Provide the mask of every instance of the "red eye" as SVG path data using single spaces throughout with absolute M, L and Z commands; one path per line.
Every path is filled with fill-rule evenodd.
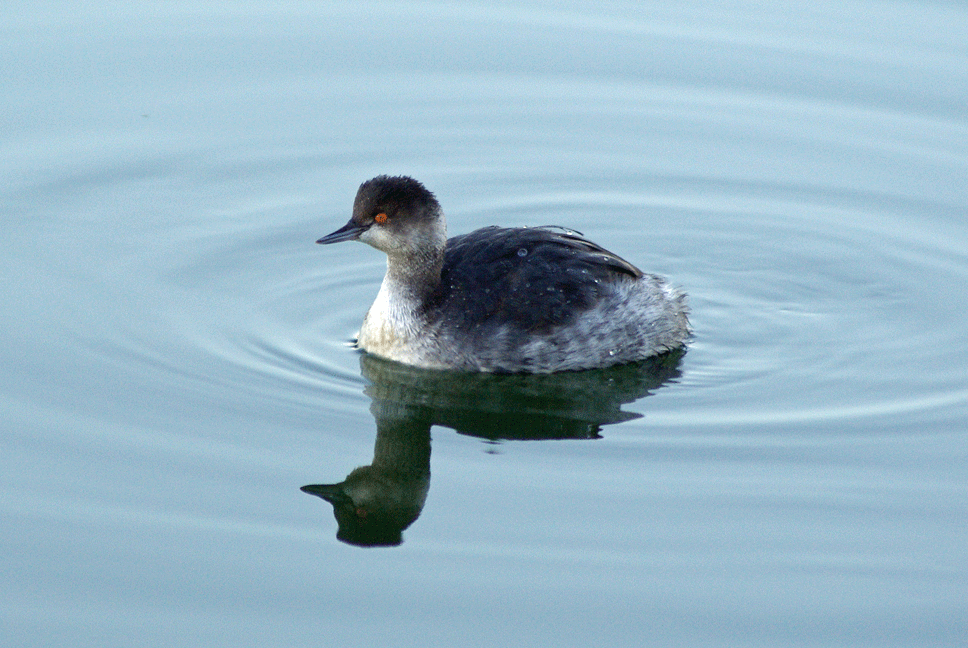
M 385 224 L 388 220 L 387 214 L 381 212 L 377 214 L 374 218 L 375 222 L 379 224 Z

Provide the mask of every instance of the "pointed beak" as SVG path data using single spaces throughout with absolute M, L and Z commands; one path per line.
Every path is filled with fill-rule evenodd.
M 351 220 L 341 228 L 323 237 L 315 242 L 319 244 L 329 244 L 353 240 L 357 240 L 362 233 L 368 229 L 368 226 L 358 225 Z
M 345 493 L 341 484 L 333 484 L 329 485 L 323 484 L 307 485 L 300 488 L 303 492 L 317 496 L 332 504 L 336 505 L 342 502 L 349 502 L 349 498 Z

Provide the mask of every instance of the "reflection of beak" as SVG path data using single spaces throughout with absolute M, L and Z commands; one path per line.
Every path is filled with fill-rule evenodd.
M 310 485 L 302 486 L 300 490 L 309 494 L 315 495 L 325 500 L 335 506 L 341 505 L 348 506 L 352 506 L 352 501 L 346 494 L 343 489 L 342 484 L 319 484 L 317 485 Z
M 341 228 L 317 240 L 316 243 L 321 244 L 327 244 L 353 240 L 357 240 L 361 234 L 367 230 L 369 226 L 360 225 L 355 223 L 351 220 Z

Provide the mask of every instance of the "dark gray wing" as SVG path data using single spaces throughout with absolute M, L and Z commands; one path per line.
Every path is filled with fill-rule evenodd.
M 465 331 L 486 333 L 483 329 L 507 325 L 521 332 L 540 332 L 571 323 L 583 312 L 594 307 L 615 282 L 636 280 L 644 273 L 625 260 L 571 231 L 550 227 L 514 228 L 488 227 L 449 239 L 446 251 L 441 284 L 431 303 L 454 325 Z

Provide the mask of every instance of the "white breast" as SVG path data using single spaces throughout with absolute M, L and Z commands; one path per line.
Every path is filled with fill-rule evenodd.
M 398 287 L 389 277 L 385 277 L 377 296 L 364 318 L 358 337 L 358 346 L 367 352 L 401 362 L 416 364 L 414 357 L 414 347 L 417 340 L 417 333 L 423 328 L 415 317 L 416 305 L 406 292 Z

